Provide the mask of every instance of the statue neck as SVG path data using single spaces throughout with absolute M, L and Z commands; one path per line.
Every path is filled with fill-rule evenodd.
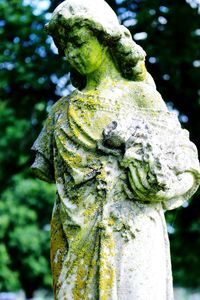
M 123 78 L 122 77 L 121 74 L 117 68 L 109 51 L 106 48 L 102 62 L 102 63 L 98 69 L 91 73 L 87 75 L 87 83 L 85 88 L 83 91 L 87 92 L 88 91 L 95 90 L 93 89 L 99 90 L 108 88 L 113 85 L 114 82 L 119 80 Z

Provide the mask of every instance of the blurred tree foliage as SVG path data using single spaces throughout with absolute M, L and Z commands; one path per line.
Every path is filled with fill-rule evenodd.
M 28 170 L 32 160 L 30 148 L 40 130 L 49 108 L 59 97 L 55 95 L 56 87 L 55 78 L 67 72 L 62 60 L 55 55 L 50 48 L 50 39 L 43 30 L 46 17 L 44 12 L 34 14 L 34 8 L 28 5 L 24 6 L 21 0 L 13 0 L 9 1 L 0 1 L 0 33 L 1 37 L 0 50 L 0 126 L 1 130 L 0 147 L 0 224 L 0 290 L 13 290 L 23 287 L 27 293 L 27 297 L 31 297 L 34 290 L 41 286 L 51 289 L 51 275 L 49 263 L 49 225 L 54 197 L 54 187 L 33 179 Z
M 30 298 L 36 288 L 51 288 L 51 277 L 49 263 L 49 225 L 55 190 L 53 186 L 33 179 L 28 170 L 32 160 L 30 149 L 33 142 L 41 129 L 42 125 L 51 106 L 61 95 L 65 95 L 69 89 L 68 67 L 64 60 L 55 54 L 50 38 L 46 34 L 43 29 L 44 24 L 48 21 L 49 13 L 34 6 L 44 1 L 12 0 L 8 1 L 0 1 L 0 100 L 0 126 L 1 130 L 0 147 L 0 258 L 0 290 L 14 290 L 23 287 Z M 199 15 L 200 11 L 199 2 L 195 0 L 129 0 L 106 0 L 117 13 L 122 23 L 129 28 L 135 39 L 147 52 L 147 68 L 153 76 L 159 90 L 171 109 L 177 110 L 180 120 L 185 128 L 189 129 L 191 133 L 191 139 L 200 147 L 199 133 L 200 127 L 200 89 L 199 85 L 200 71 L 200 24 Z M 197 193 L 187 209 L 183 208 L 167 213 L 171 243 L 173 268 L 175 284 L 187 287 L 200 287 L 200 259 L 199 255 L 200 241 L 200 206 Z M 49 10 L 53 10 L 61 1 L 51 0 Z

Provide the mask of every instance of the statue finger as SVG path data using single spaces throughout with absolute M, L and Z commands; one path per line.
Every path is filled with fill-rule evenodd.
M 136 168 L 138 177 L 143 187 L 147 190 L 151 190 L 151 187 L 148 181 L 147 176 L 147 172 L 143 166 L 138 166 L 138 168 Z
M 138 174 L 138 168 L 137 168 L 132 164 L 131 163 L 129 167 L 131 175 L 134 182 L 134 184 L 137 189 L 138 190 L 145 193 L 147 192 L 146 188 L 144 187 L 141 180 L 139 175 Z
M 140 200 L 145 201 L 146 197 L 145 193 L 144 193 L 139 190 L 138 189 L 136 186 L 135 182 L 131 174 L 132 173 L 128 173 L 128 176 L 131 187 L 136 199 L 136 200 Z

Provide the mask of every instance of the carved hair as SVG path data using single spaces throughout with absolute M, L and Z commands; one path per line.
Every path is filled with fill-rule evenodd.
M 60 54 L 64 54 L 64 48 L 66 43 L 65 36 L 67 41 L 67 34 L 73 27 L 77 25 L 81 27 L 85 26 L 90 29 L 99 40 L 102 43 L 109 48 L 115 62 L 118 66 L 123 77 L 132 80 L 144 80 L 146 76 L 146 70 L 144 66 L 144 62 L 146 54 L 142 48 L 134 42 L 128 29 L 120 24 L 119 23 L 115 13 L 104 0 L 66 0 L 57 7 L 53 13 L 51 20 L 45 27 L 48 33 L 52 36 Z M 83 77 L 75 71 L 71 69 L 71 78 L 74 85 L 80 88 L 82 84 Z

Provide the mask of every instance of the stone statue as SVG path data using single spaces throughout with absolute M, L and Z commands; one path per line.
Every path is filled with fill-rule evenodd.
M 53 107 L 42 131 L 32 148 L 36 153 L 36 158 L 32 168 L 39 178 L 48 182 L 55 182 L 57 189 L 57 198 L 53 211 L 51 227 L 51 260 L 55 300 L 84 300 L 88 299 L 111 300 L 173 300 L 169 244 L 164 215 L 164 211 L 181 206 L 197 189 L 200 182 L 200 171 L 196 147 L 189 140 L 188 132 L 182 129 L 176 115 L 168 111 L 164 102 L 156 89 L 154 81 L 145 68 L 145 51 L 133 41 L 127 28 L 120 25 L 115 14 L 104 0 L 66 0 L 56 8 L 50 21 L 46 26 L 46 30 L 53 38 L 59 52 L 65 55 L 71 68 L 72 81 L 77 88 L 70 96 L 61 98 Z

